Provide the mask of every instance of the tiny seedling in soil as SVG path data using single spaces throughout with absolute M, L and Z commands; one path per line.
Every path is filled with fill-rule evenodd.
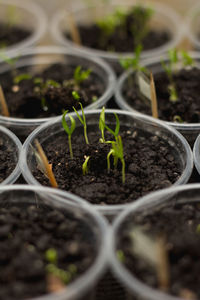
M 73 159 L 73 153 L 71 139 L 72 133 L 74 132 L 76 125 L 75 119 L 69 114 L 68 115 L 71 123 L 71 127 L 68 126 L 67 122 L 65 117 L 68 112 L 68 110 L 67 110 L 63 113 L 62 120 L 62 125 L 65 131 L 68 135 L 68 139 L 70 155 L 71 159 Z
M 91 156 L 87 156 L 86 155 L 85 160 L 82 166 L 83 175 L 84 175 L 88 174 L 89 170 L 88 164 L 90 157 Z
M 135 72 L 140 72 L 138 71 L 145 72 L 147 71 L 146 68 L 141 65 L 140 62 L 142 47 L 142 46 L 140 43 L 135 49 L 133 57 L 123 58 L 120 59 L 120 63 L 122 67 L 126 70 L 131 69 Z
M 87 127 L 86 120 L 82 104 L 79 102 L 79 104 L 81 108 L 82 114 L 82 118 L 76 109 L 75 108 L 74 106 L 73 108 L 79 120 L 83 126 L 84 130 L 84 135 L 86 144 L 90 144 L 89 143 L 87 135 Z
M 101 132 L 101 136 L 103 137 L 100 138 L 100 142 L 105 143 L 105 137 L 104 133 L 105 129 L 105 107 L 103 107 L 101 113 L 100 112 L 99 123 L 99 128 Z

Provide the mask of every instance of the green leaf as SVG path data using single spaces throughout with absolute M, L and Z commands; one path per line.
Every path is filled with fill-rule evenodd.
M 22 74 L 21 74 L 17 76 L 13 79 L 14 83 L 15 84 L 19 84 L 21 81 L 26 80 L 30 80 L 32 77 L 30 74 L 26 73 Z
M 80 96 L 77 91 L 72 91 L 72 95 L 74 99 L 78 101 L 80 98 Z
M 189 54 L 187 51 L 182 50 L 181 53 L 182 58 L 184 66 L 193 66 L 194 64 L 194 60 Z
M 69 114 L 68 115 L 69 118 L 71 122 L 71 127 L 69 127 L 66 121 L 65 117 L 68 112 L 68 110 L 67 110 L 63 113 L 62 120 L 62 125 L 65 131 L 68 135 L 72 135 L 73 131 L 74 132 L 76 125 L 75 119 Z

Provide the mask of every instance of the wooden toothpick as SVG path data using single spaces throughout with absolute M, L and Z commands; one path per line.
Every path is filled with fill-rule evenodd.
M 79 30 L 76 23 L 72 12 L 71 11 L 68 15 L 69 23 L 70 30 L 73 42 L 78 45 L 80 46 L 82 43 L 81 44 L 81 39 L 80 35 Z
M 42 164 L 43 164 L 42 168 L 43 167 L 45 171 L 45 174 L 48 178 L 50 182 L 52 187 L 57 188 L 58 186 L 57 182 L 56 181 L 55 177 L 52 170 L 52 165 L 50 164 L 49 163 L 47 158 L 45 154 L 43 149 L 38 140 L 35 140 L 35 144 L 40 158 Z
M 166 291 L 169 289 L 170 277 L 168 255 L 166 248 L 166 243 L 164 238 L 163 237 L 159 237 L 157 240 L 157 251 L 158 257 L 157 272 L 159 284 L 161 290 Z
M 157 98 L 156 93 L 154 80 L 153 75 L 154 74 L 150 73 L 150 81 L 151 97 L 151 101 L 152 115 L 154 118 L 158 118 L 158 113 L 157 102 Z
M 3 116 L 10 117 L 10 115 L 7 104 L 4 94 L 1 84 L 0 86 L 0 101 L 1 111 Z

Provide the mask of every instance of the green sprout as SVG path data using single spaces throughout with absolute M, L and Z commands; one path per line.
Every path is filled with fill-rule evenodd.
M 122 25 L 123 25 L 125 21 L 126 13 L 124 12 L 120 9 L 116 9 L 116 11 L 112 14 L 107 16 L 102 19 L 97 21 L 96 24 L 100 29 L 102 32 L 104 36 L 104 43 L 106 42 L 109 37 L 113 34 L 117 26 Z
M 84 135 L 86 143 L 86 144 L 90 144 L 89 143 L 87 135 L 87 127 L 86 120 L 82 104 L 79 102 L 79 104 L 81 108 L 82 114 L 82 119 L 81 117 L 75 108 L 74 106 L 73 108 L 79 120 L 83 126 L 84 128 Z
M 101 113 L 100 112 L 99 124 L 99 128 L 101 132 L 102 138 L 100 138 L 100 142 L 103 143 L 105 143 L 105 138 L 104 134 L 105 126 L 105 107 L 103 107 Z
M 118 250 L 116 253 L 117 257 L 120 262 L 125 262 L 125 256 L 123 251 L 122 250 Z
M 173 73 L 175 69 L 176 65 L 178 61 L 178 54 L 176 49 L 171 49 L 168 51 L 169 63 L 170 64 L 167 64 L 163 61 L 161 62 L 164 69 L 168 77 L 170 83 L 168 87 L 169 92 L 170 96 L 169 98 L 172 103 L 177 102 L 178 98 L 178 93 L 177 95 L 176 87 L 174 82 Z
M 178 115 L 175 115 L 173 118 L 173 122 L 182 123 L 184 123 L 183 119 Z
M 120 124 L 119 119 L 116 113 L 114 113 L 114 114 L 116 121 L 116 126 L 114 131 L 105 124 L 105 121 L 104 123 L 104 127 L 115 137 L 116 141 L 119 133 L 120 128 Z
M 118 136 L 115 142 L 111 142 L 112 147 L 107 156 L 107 164 L 108 174 L 110 171 L 110 156 L 112 155 L 114 158 L 114 167 L 117 168 L 118 160 L 120 160 L 122 165 L 122 182 L 124 185 L 125 181 L 125 163 L 123 151 L 123 146 L 121 136 Z
M 186 66 L 193 66 L 195 64 L 194 59 L 190 56 L 188 52 L 184 50 L 183 50 L 179 53 L 181 53 L 183 65 Z
M 130 68 L 133 68 L 131 69 L 137 72 L 139 71 L 143 72 L 146 72 L 146 68 L 140 65 L 140 59 L 142 48 L 143 48 L 141 44 L 139 44 L 135 49 L 133 57 L 121 58 L 120 61 L 121 66 L 126 70 Z
M 82 165 L 82 169 L 84 177 L 86 174 L 88 174 L 89 169 L 88 166 L 88 162 L 90 158 L 90 156 L 86 156 L 85 159 L 84 163 Z
M 72 95 L 75 100 L 79 101 L 80 100 L 80 96 L 78 92 L 76 91 L 72 91 Z
M 137 5 L 133 7 L 132 11 L 132 15 L 135 21 L 134 22 L 131 29 L 132 35 L 134 38 L 134 44 L 136 45 L 140 44 L 145 37 L 149 31 L 149 21 L 154 13 L 154 11 L 152 8 L 148 7 L 144 7 L 140 5 Z
M 80 65 L 78 66 L 77 66 L 74 72 L 74 75 L 73 76 L 75 84 L 78 86 L 89 77 L 91 73 L 91 69 L 83 70 L 82 71 L 82 67 Z
M 16 76 L 15 76 L 13 80 L 14 84 L 18 84 L 17 85 L 22 81 L 27 80 L 29 80 L 33 77 L 31 75 L 27 73 L 22 73 L 24 74 L 20 74 Z
M 71 159 L 73 159 L 73 155 L 71 139 L 72 133 L 74 132 L 76 125 L 75 119 L 69 114 L 68 115 L 71 122 L 71 127 L 68 126 L 66 121 L 65 117 L 68 112 L 68 110 L 67 110 L 63 113 L 62 118 L 62 125 L 65 131 L 68 135 L 68 139 L 70 155 Z
M 53 248 L 48 249 L 45 253 L 45 257 L 47 261 L 53 264 L 56 264 L 57 262 L 57 260 L 58 256 L 57 258 L 57 253 L 55 249 Z
M 41 97 L 41 105 L 44 111 L 47 111 L 48 109 L 48 107 L 46 99 L 44 95 L 45 95 L 46 91 L 49 87 L 60 88 L 61 86 L 62 85 L 54 80 L 50 79 L 44 80 L 43 78 L 37 77 L 33 79 L 33 81 L 36 87 L 35 88 L 35 92 L 39 93 Z
M 45 252 L 45 257 L 49 264 L 47 264 L 46 269 L 48 273 L 52 274 L 61 280 L 63 283 L 68 284 L 73 276 L 76 274 L 77 270 L 76 266 L 72 264 L 71 263 L 68 267 L 68 270 L 64 270 L 58 267 L 57 264 L 57 256 L 58 258 L 57 252 L 55 249 L 51 248 Z

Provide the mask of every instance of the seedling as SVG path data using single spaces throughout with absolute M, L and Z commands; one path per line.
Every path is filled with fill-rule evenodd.
M 116 254 L 117 254 L 117 257 L 120 262 L 124 263 L 125 261 L 125 256 L 123 251 L 122 250 L 118 250 Z
M 182 51 L 178 52 L 176 49 L 172 49 L 168 51 L 169 63 L 170 64 L 166 64 L 164 61 L 162 61 L 162 65 L 168 77 L 170 83 L 168 87 L 169 92 L 170 96 L 170 101 L 172 102 L 176 102 L 178 99 L 178 95 L 174 81 L 173 74 L 176 73 L 177 69 L 178 63 L 183 63 L 181 64 L 185 67 L 194 65 L 194 61 L 186 51 Z
M 79 120 L 83 126 L 84 128 L 84 135 L 86 143 L 86 144 L 90 144 L 89 143 L 87 135 L 87 127 L 86 120 L 82 104 L 79 102 L 79 104 L 81 108 L 82 114 L 82 119 L 81 117 L 75 108 L 74 106 L 73 108 Z
M 46 175 L 49 180 L 52 187 L 57 188 L 58 186 L 57 182 L 56 181 L 55 177 L 52 170 L 52 165 L 50 165 L 43 149 L 38 140 L 35 140 L 35 145 L 37 149 L 37 152 L 35 149 L 35 155 L 39 166 L 42 172 Z
M 116 113 L 114 113 L 115 118 L 116 120 L 116 124 L 115 131 L 114 131 L 110 128 L 104 123 L 104 126 L 115 138 L 116 141 L 119 133 L 120 128 L 120 124 L 119 119 Z
M 176 115 L 173 117 L 173 121 L 179 123 L 184 123 L 183 119 L 180 117 L 182 116 Z
M 10 115 L 7 104 L 4 94 L 1 84 L 0 86 L 0 106 L 2 115 L 6 117 L 10 117 Z
M 41 98 L 41 105 L 44 111 L 47 111 L 48 109 L 48 104 L 45 97 L 46 90 L 50 87 L 59 88 L 61 87 L 61 84 L 51 79 L 47 79 L 45 82 L 42 78 L 36 77 L 38 78 L 34 78 L 34 82 L 35 86 L 34 90 L 35 92 L 40 94 Z
M 108 174 L 110 171 L 110 156 L 112 155 L 114 158 L 114 166 L 116 169 L 118 162 L 119 158 L 120 159 L 122 166 L 122 182 L 124 185 L 125 181 L 125 163 L 123 151 L 123 146 L 121 136 L 118 136 L 116 139 L 116 141 L 111 143 L 112 147 L 112 148 L 108 154 L 107 157 L 107 162 Z
M 71 127 L 69 127 L 66 121 L 65 117 L 68 112 L 68 110 L 67 110 L 63 113 L 62 120 L 62 125 L 65 131 L 68 135 L 68 139 L 70 155 L 71 159 L 73 159 L 73 153 L 71 139 L 72 133 L 74 132 L 76 125 L 75 119 L 69 114 L 68 115 L 71 122 Z
M 66 270 L 60 269 L 57 265 L 57 256 L 58 258 L 57 252 L 55 249 L 51 248 L 45 252 L 45 256 L 46 260 L 50 263 L 46 266 L 46 269 L 48 273 L 53 275 L 61 280 L 62 283 L 67 284 L 69 283 L 73 275 L 74 276 L 76 274 L 77 270 L 76 266 L 72 264 L 70 266 L 69 264 L 68 270 L 64 271 Z
M 142 49 L 143 48 L 141 44 L 140 44 L 135 48 L 133 57 L 123 58 L 120 59 L 120 63 L 122 67 L 126 70 L 132 68 L 132 70 L 136 72 L 140 71 L 142 72 L 146 72 L 146 68 L 140 65 L 140 60 Z
M 88 162 L 90 158 L 90 156 L 86 156 L 85 159 L 85 160 L 82 166 L 83 175 L 89 174 L 88 173 L 89 169 L 88 166 Z
M 20 74 L 16 76 L 15 76 L 13 80 L 14 84 L 18 85 L 20 82 L 25 80 L 29 80 L 33 77 L 31 75 L 27 73 L 22 73 L 24 74 Z
M 99 124 L 99 128 L 101 132 L 102 138 L 100 138 L 100 142 L 105 143 L 105 138 L 104 134 L 105 126 L 105 107 L 103 107 L 101 113 L 100 112 Z
M 82 71 L 82 67 L 80 65 L 78 66 L 77 66 L 74 72 L 73 78 L 74 78 L 75 85 L 80 86 L 81 83 L 87 79 L 89 78 L 87 77 L 89 77 L 91 73 L 91 69 L 83 70 Z
M 132 27 L 131 31 L 134 38 L 134 44 L 137 45 L 141 43 L 149 31 L 149 21 L 154 13 L 154 11 L 152 8 L 148 7 L 144 7 L 140 5 L 137 5 L 133 7 L 132 12 L 133 17 L 135 21 L 132 26 Z
M 72 95 L 75 100 L 79 101 L 80 100 L 80 96 L 77 91 L 72 91 Z

